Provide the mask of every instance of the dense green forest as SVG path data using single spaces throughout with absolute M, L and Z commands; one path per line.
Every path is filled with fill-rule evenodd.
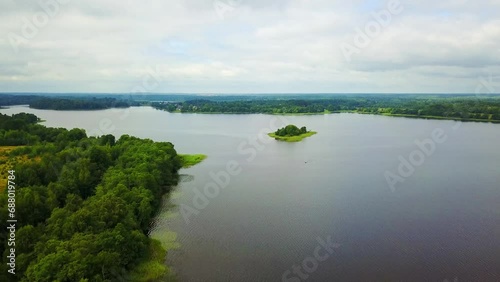
M 297 126 L 293 125 L 288 125 L 284 127 L 279 129 L 274 133 L 275 135 L 284 137 L 285 136 L 299 136 L 299 135 L 307 133 L 307 128 L 305 127 L 301 127 L 300 130 Z
M 13 187 L 0 187 L 0 245 L 2 256 L 2 263 L 0 267 L 0 281 L 125 281 L 145 281 L 163 276 L 168 271 L 163 264 L 162 250 L 158 243 L 147 236 L 151 220 L 158 208 L 162 197 L 178 179 L 177 171 L 181 166 L 181 160 L 171 143 L 141 139 L 125 135 L 115 141 L 115 136 L 88 137 L 83 129 L 48 128 L 38 124 L 36 115 L 22 113 L 11 116 L 0 114 L 0 144 L 19 146 L 7 153 L 10 160 L 17 160 L 8 168 L 15 177 Z M 8 191 L 15 194 L 15 210 L 16 228 L 15 247 L 9 241 L 8 218 L 12 219 L 8 210 Z M 15 276 L 7 272 L 10 248 L 15 248 L 16 261 Z M 3 158 L 1 165 L 7 165 Z M 156 254 L 158 260 L 151 259 Z
M 276 114 L 314 114 L 338 112 L 350 112 L 428 118 L 435 118 L 469 120 L 500 122 L 500 96 L 493 95 L 484 97 L 452 95 L 407 95 L 354 95 L 350 97 L 342 96 L 329 98 L 315 99 L 295 99 L 222 101 L 216 101 L 205 99 L 200 99 L 181 102 L 158 102 L 152 103 L 153 107 L 171 112 L 192 113 L 253 113 Z
M 58 96 L 54 94 L 36 95 L 24 95 L 0 94 L 0 106 L 29 104 L 31 108 L 61 110 L 91 110 L 144 105 L 150 105 L 158 109 L 171 112 L 190 113 L 231 113 L 296 114 L 316 114 L 346 112 L 422 118 L 450 119 L 493 122 L 500 122 L 500 95 L 469 95 L 449 94 L 445 95 L 429 94 L 356 94 L 347 95 L 343 94 L 300 94 L 234 95 L 198 96 L 192 94 L 176 95 L 155 94 L 103 95 L 98 98 L 93 94 L 78 94 L 63 96 Z
M 95 110 L 113 108 L 124 108 L 132 106 L 137 106 L 141 105 L 137 102 L 126 101 L 113 98 L 103 98 L 81 99 L 48 98 L 42 98 L 35 100 L 29 104 L 31 108 L 41 109 L 64 110 Z
M 4 94 L 0 94 L 0 108 L 1 106 L 22 105 L 28 105 L 35 100 L 40 99 L 40 96 L 32 95 L 18 95 Z
M 33 108 L 40 109 L 63 110 L 96 110 L 114 108 L 124 108 L 132 106 L 138 106 L 142 104 L 136 101 L 135 101 L 109 97 L 104 97 L 100 98 L 83 96 L 65 97 L 49 97 L 33 95 L 10 95 L 4 94 L 0 96 L 0 106 L 21 105 L 26 104 Z

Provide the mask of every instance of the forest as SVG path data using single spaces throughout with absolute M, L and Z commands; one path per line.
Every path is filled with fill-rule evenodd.
M 283 99 L 267 100 L 259 99 L 232 101 L 218 101 L 207 99 L 199 99 L 182 102 L 152 102 L 153 107 L 171 112 L 190 113 L 252 113 L 275 114 L 316 114 L 346 112 L 425 118 L 452 119 L 477 121 L 500 122 L 500 96 L 494 95 L 486 95 L 480 96 L 466 95 L 379 95 L 372 95 L 332 96 L 326 98 L 305 99 L 303 95 L 296 99 Z
M 275 135 L 284 137 L 285 136 L 299 136 L 299 135 L 307 133 L 307 128 L 305 127 L 301 127 L 300 130 L 297 126 L 293 125 L 288 125 L 284 127 L 279 129 L 274 133 Z
M 2 256 L 2 263 L 0 267 L 0 281 L 147 281 L 165 276 L 169 272 L 163 262 L 165 252 L 158 242 L 148 237 L 151 220 L 160 206 L 162 196 L 177 182 L 181 159 L 170 142 L 157 142 L 125 135 L 116 140 L 113 135 L 90 137 L 81 129 L 48 128 L 37 123 L 39 119 L 35 115 L 22 113 L 9 116 L 0 113 L 0 146 L 18 146 L 4 152 L 7 158 L 0 158 L 2 169 L 12 171 L 12 187 L 0 186 L 0 245 Z M 7 220 L 12 218 L 8 210 L 8 191 L 15 193 L 15 204 L 16 234 L 14 246 L 8 240 Z M 8 273 L 8 257 L 11 248 L 15 248 L 15 275 Z
M 137 102 L 126 101 L 113 98 L 103 98 L 81 99 L 50 98 L 43 97 L 36 100 L 29 104 L 30 108 L 41 109 L 64 110 L 97 110 L 113 108 L 126 108 L 132 106 L 137 106 L 141 105 Z
M 53 97 L 34 95 L 16 95 L 0 94 L 0 106 L 22 105 L 27 104 L 29 107 L 37 109 L 64 110 L 99 110 L 113 108 L 124 108 L 141 105 L 141 103 L 127 99 L 123 99 L 112 97 L 103 97 L 99 98 L 88 96 L 75 96 Z
M 94 94 L 78 94 L 59 96 L 54 94 L 24 95 L 0 94 L 0 106 L 6 106 L 26 104 L 33 108 L 40 109 L 65 110 L 95 110 L 113 108 L 123 108 L 133 106 L 151 106 L 157 109 L 178 113 L 214 113 L 237 114 L 249 114 L 253 113 L 298 115 L 349 112 L 356 113 L 419 118 L 448 119 L 468 121 L 500 122 L 500 95 L 441 94 L 298 94 L 223 95 L 205 96 L 199 96 L 192 94 L 154 94 L 102 95 L 97 99 Z

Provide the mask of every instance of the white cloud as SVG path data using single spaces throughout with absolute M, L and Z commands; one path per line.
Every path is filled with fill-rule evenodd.
M 158 0 L 134 1 L 105 0 L 71 1 L 63 6 L 34 37 L 19 45 L 19 52 L 15 53 L 9 43 L 8 33 L 22 35 L 23 19 L 33 20 L 33 14 L 44 10 L 34 1 L 6 1 L 0 2 L 0 91 L 97 92 L 128 92 L 150 68 L 161 68 L 162 82 L 155 92 L 237 93 L 274 92 L 474 92 L 478 75 L 500 75 L 500 24 L 495 13 L 500 7 L 499 0 L 461 1 L 401 1 L 405 11 L 398 15 L 394 15 L 390 24 L 348 63 L 339 48 L 344 43 L 352 43 L 356 28 L 363 29 L 374 17 L 370 14 L 386 8 L 386 1 L 333 1 L 321 0 L 239 1 L 219 0 L 226 3 L 238 3 L 220 19 L 211 1 L 193 0 L 162 1 Z

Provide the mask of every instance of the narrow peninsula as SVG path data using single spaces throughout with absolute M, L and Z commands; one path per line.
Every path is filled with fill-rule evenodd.
M 300 130 L 297 126 L 293 125 L 288 125 L 285 127 L 277 130 L 276 132 L 270 133 L 268 135 L 276 140 L 290 142 L 298 142 L 317 133 L 318 132 L 311 131 L 307 131 L 307 129 L 305 126 L 300 128 Z
M 207 158 L 207 156 L 203 154 L 197 154 L 191 155 L 183 154 L 179 154 L 181 161 L 182 168 L 189 168 L 199 163 L 200 163 Z

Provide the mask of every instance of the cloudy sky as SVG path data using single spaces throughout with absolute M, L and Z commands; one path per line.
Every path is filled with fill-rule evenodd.
M 500 0 L 405 0 L 369 1 L 310 0 L 68 0 L 0 0 L 0 92 L 132 92 L 142 88 L 155 93 L 382 93 L 473 93 L 479 89 L 483 92 L 500 91 Z

